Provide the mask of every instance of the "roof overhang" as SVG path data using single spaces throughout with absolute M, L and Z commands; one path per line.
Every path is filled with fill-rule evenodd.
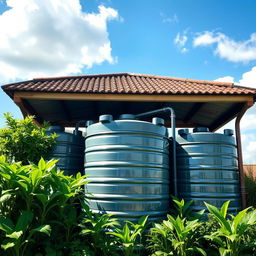
M 90 120 L 97 121 L 99 115 L 106 114 L 112 114 L 116 119 L 121 114 L 128 113 L 135 114 L 165 107 L 171 107 L 176 111 L 177 127 L 187 127 L 206 126 L 213 131 L 219 128 L 237 116 L 244 106 L 251 107 L 254 103 L 255 99 L 255 95 L 195 95 L 141 94 L 85 93 L 41 92 L 30 92 L 14 91 L 10 96 L 20 108 L 24 116 L 29 115 L 34 115 L 36 120 L 39 124 L 44 121 L 48 121 L 52 124 L 73 127 L 79 120 Z M 166 125 L 171 125 L 167 120 Z

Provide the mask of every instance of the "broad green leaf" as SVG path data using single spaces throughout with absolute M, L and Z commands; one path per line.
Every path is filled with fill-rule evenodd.
M 12 196 L 12 194 L 8 193 L 5 194 L 0 197 L 0 204 L 2 204 L 9 200 Z
M 195 248 L 201 255 L 206 256 L 207 256 L 207 254 L 202 248 L 196 247 Z
M 31 181 L 33 186 L 35 186 L 37 182 L 42 176 L 42 170 L 39 168 L 34 168 L 30 174 Z
M 50 169 L 55 166 L 55 165 L 58 161 L 58 159 L 52 159 L 46 163 L 45 169 Z
M 50 236 L 51 232 L 51 226 L 49 225 L 42 225 L 37 228 L 31 230 L 33 231 L 43 233 L 47 235 L 48 236 Z
M 13 242 L 9 242 L 5 243 L 2 243 L 1 246 L 2 249 L 6 250 L 15 246 L 15 243 Z
M 228 201 L 226 201 L 222 206 L 220 210 L 220 212 L 224 218 L 226 218 L 227 212 L 229 206 L 230 200 Z
M 121 239 L 122 241 L 124 238 L 124 236 L 122 234 L 114 232 L 106 232 L 106 234 L 109 234 L 117 237 Z
M 4 231 L 6 234 L 9 234 L 13 232 L 13 226 L 9 219 L 5 219 L 2 217 L 0 217 L 0 230 Z
M 18 231 L 23 230 L 23 231 L 27 229 L 29 224 L 32 222 L 33 217 L 33 213 L 28 211 L 22 211 L 22 212 L 19 218 L 18 217 L 18 221 L 16 225 L 15 230 Z
M 129 247 L 133 246 L 133 243 L 123 243 L 124 248 L 125 247 Z
M 228 256 L 231 251 L 225 248 L 219 248 L 220 255 L 223 256 Z
M 31 183 L 31 179 L 30 178 L 26 176 L 21 174 L 18 174 L 16 175 L 25 181 L 29 184 Z
M 16 240 L 17 240 L 23 235 L 23 231 L 16 231 L 10 234 L 6 235 L 6 237 L 12 238 Z
M 35 194 L 35 195 L 40 201 L 43 205 L 46 205 L 48 201 L 48 197 L 44 194 Z
M 242 219 L 245 217 L 249 208 L 247 208 L 243 210 L 238 213 L 234 218 L 232 222 L 232 228 L 234 233 L 238 232 L 237 231 L 237 228 L 239 224 L 241 224 Z
M 139 218 L 138 223 L 140 225 L 144 227 L 148 219 L 148 216 L 143 216 Z
M 226 230 L 230 233 L 232 232 L 231 227 L 228 221 L 223 217 L 221 213 L 217 208 L 218 207 L 216 207 L 205 202 L 205 204 L 209 212 L 213 214 L 218 221 L 219 223 L 220 224 L 225 227 Z
M 18 185 L 23 189 L 26 191 L 30 190 L 28 189 L 28 185 L 25 183 L 21 181 L 17 181 Z
M 246 218 L 247 216 L 247 224 L 250 225 L 255 225 L 256 223 L 256 209 L 252 211 L 251 210 L 248 214 L 247 212 Z
M 38 167 L 40 171 L 45 170 L 46 166 L 46 164 L 43 158 L 41 158 L 38 164 Z

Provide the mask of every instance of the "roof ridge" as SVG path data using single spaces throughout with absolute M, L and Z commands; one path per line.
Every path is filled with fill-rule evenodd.
M 99 77 L 118 76 L 124 75 L 127 76 L 136 76 L 153 78 L 160 79 L 174 80 L 178 81 L 193 82 L 204 84 L 206 83 L 210 85 L 214 85 L 231 87 L 234 86 L 234 83 L 222 82 L 215 81 L 201 80 L 192 79 L 163 76 L 147 74 L 135 73 L 111 73 L 107 74 L 91 74 L 83 75 L 67 76 L 49 77 L 45 77 L 33 78 L 34 81 L 47 80 L 67 79 L 84 78 L 89 77 L 87 78 L 95 77 Z

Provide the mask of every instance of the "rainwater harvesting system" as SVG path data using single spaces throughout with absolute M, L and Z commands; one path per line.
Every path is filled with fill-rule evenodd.
M 196 127 L 191 134 L 188 129 L 180 129 L 176 139 L 176 126 L 175 111 L 169 107 L 134 115 L 130 114 L 124 114 L 114 121 L 112 115 L 100 115 L 98 124 L 87 120 L 86 138 L 82 137 L 78 129 L 82 121 L 77 124 L 73 134 L 68 134 L 58 128 L 51 128 L 52 132 L 56 132 L 59 136 L 53 154 L 54 158 L 62 157 L 60 162 L 64 162 L 66 173 L 70 167 L 70 163 L 75 163 L 76 170 L 81 172 L 81 159 L 84 160 L 84 171 L 89 181 L 85 188 L 88 198 L 88 204 L 92 211 L 112 214 L 123 220 L 136 220 L 144 215 L 148 215 L 151 221 L 163 219 L 170 210 L 170 195 L 194 201 L 192 208 L 196 211 L 204 208 L 204 201 L 219 207 L 227 200 L 231 200 L 231 212 L 237 212 L 241 207 L 237 150 L 232 130 L 225 130 L 223 134 L 210 132 L 207 128 Z M 162 116 L 168 114 L 171 121 L 170 135 L 164 124 L 164 119 L 155 116 Z M 153 117 L 152 122 L 140 120 Z

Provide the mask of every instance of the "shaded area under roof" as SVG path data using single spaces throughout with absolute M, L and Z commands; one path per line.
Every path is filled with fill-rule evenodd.
M 119 74 L 106 74 L 62 77 L 48 78 L 40 78 L 2 86 L 2 88 L 14 101 L 20 108 L 24 115 L 35 115 L 38 122 L 41 123 L 45 120 L 50 122 L 55 125 L 74 126 L 77 121 L 82 120 L 92 120 L 97 121 L 99 115 L 104 114 L 112 114 L 116 119 L 121 114 L 128 113 L 135 114 L 164 107 L 171 107 L 175 110 L 177 119 L 177 126 L 184 127 L 206 126 L 213 130 L 217 129 L 236 116 L 245 105 L 250 107 L 254 104 L 256 97 L 256 90 L 227 83 L 176 78 L 126 73 Z

